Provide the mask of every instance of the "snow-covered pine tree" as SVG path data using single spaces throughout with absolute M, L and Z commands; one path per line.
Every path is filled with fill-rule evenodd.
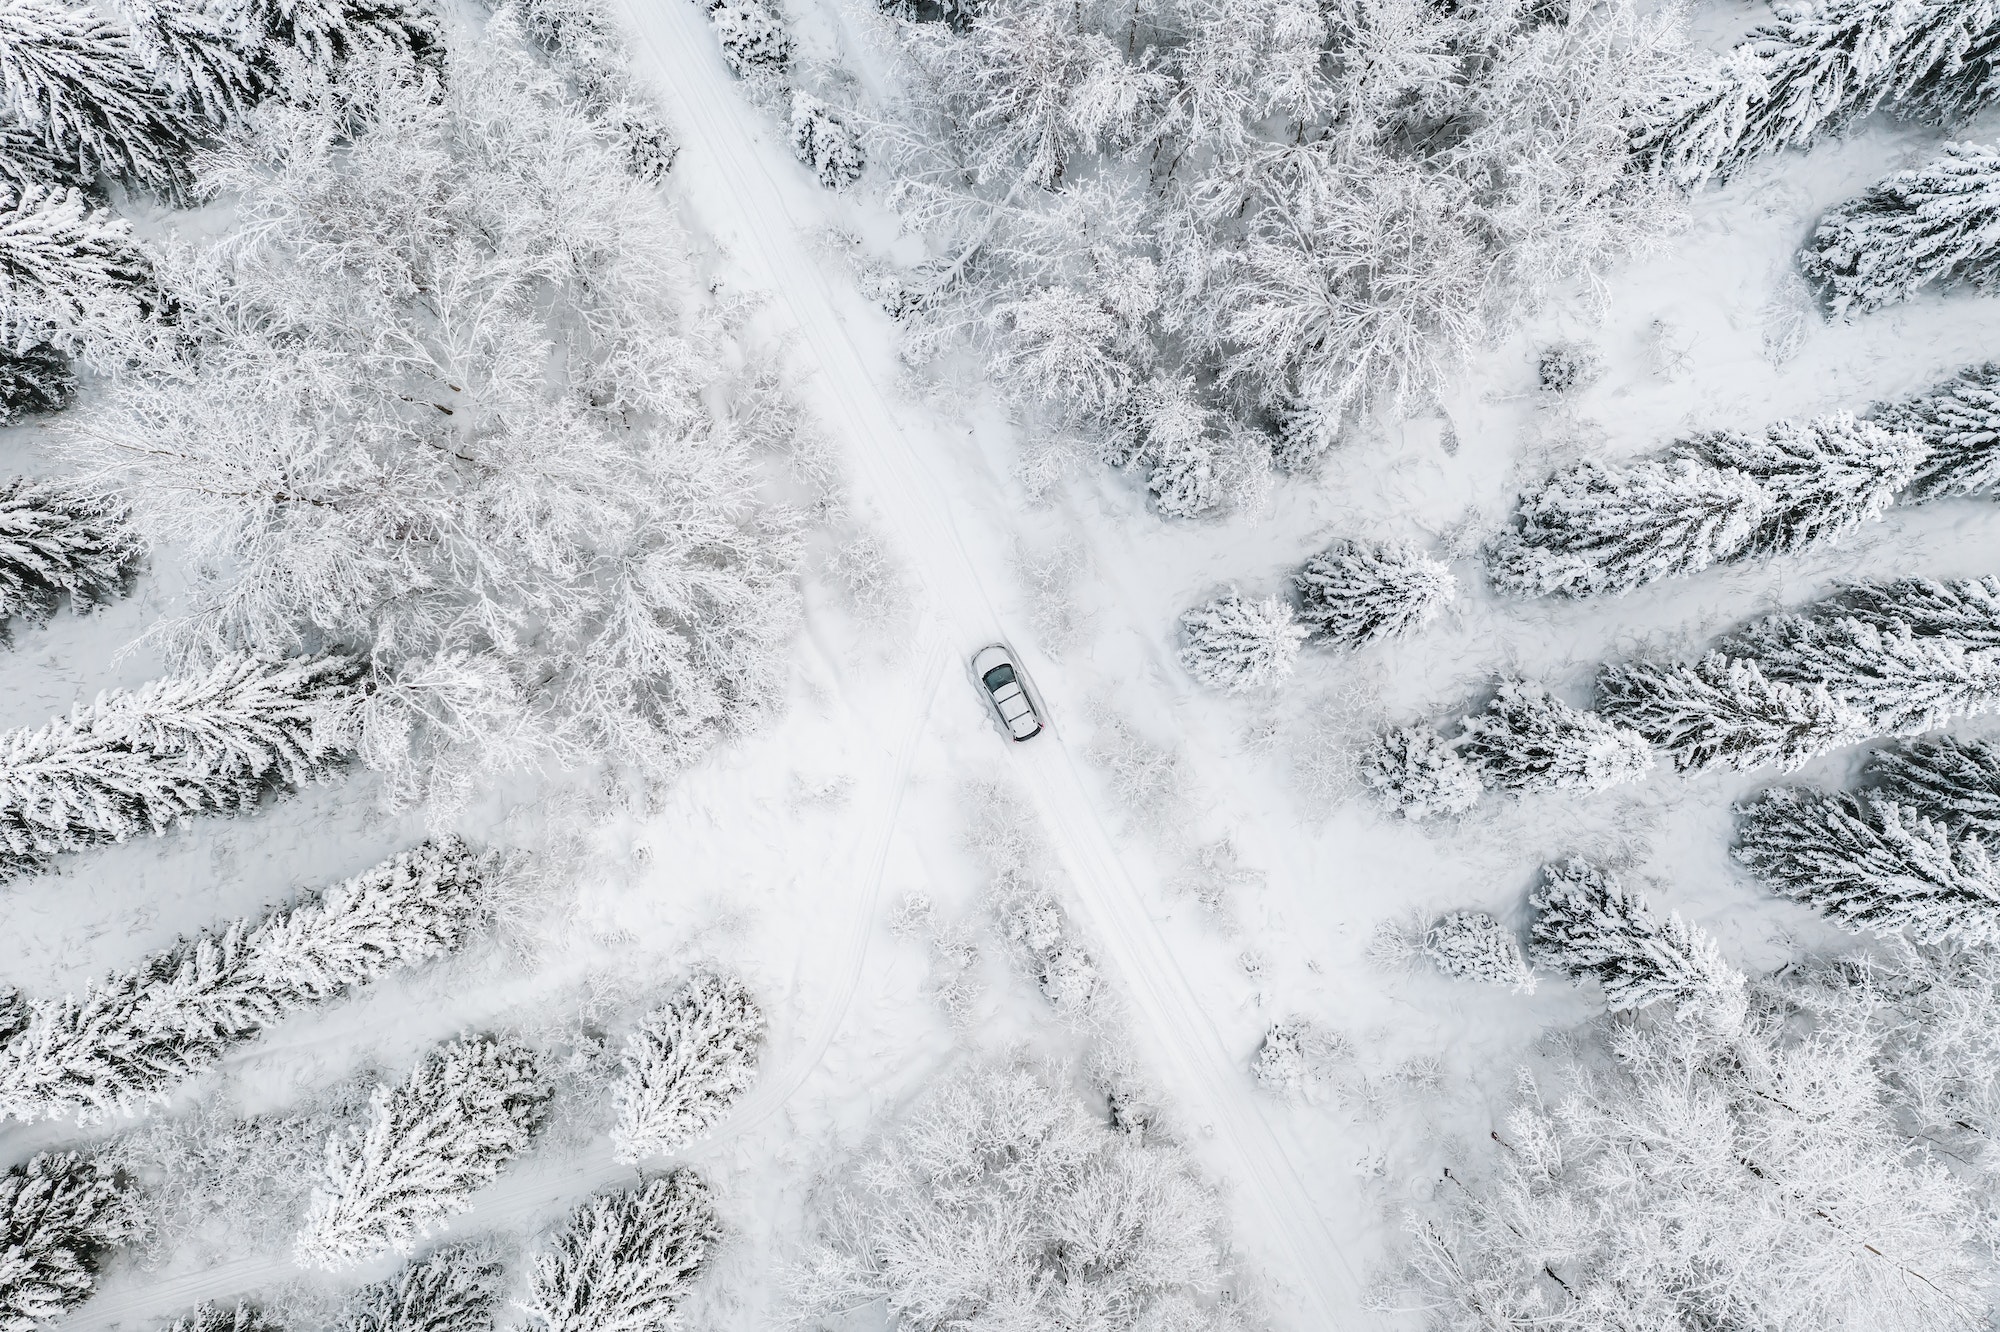
M 0 425 L 10 425 L 23 414 L 53 412 L 66 407 L 73 401 L 78 385 L 68 357 L 55 347 L 42 342 L 16 351 L 0 347 Z M 5 146 L 0 144 L 0 154 L 4 154 Z
M 0 1332 L 36 1332 L 84 1302 L 93 1292 L 101 1252 L 129 1235 L 135 1221 L 122 1183 L 113 1172 L 74 1152 L 42 1153 L 0 1176 Z
M 1612 874 L 1575 857 L 1543 867 L 1543 882 L 1529 898 L 1536 915 L 1531 931 L 1529 955 L 1536 964 L 1571 975 L 1575 980 L 1597 979 L 1612 1011 L 1634 1010 L 1664 1000 L 1673 1003 L 1683 1018 L 1696 1016 L 1725 1031 L 1740 1027 L 1748 1006 L 1745 975 L 1726 963 L 1713 939 L 1672 912 L 1664 922 L 1654 916 L 1643 895 L 1623 889 Z
M 1767 95 L 1767 79 L 1761 54 L 1755 45 L 1745 43 L 1721 58 L 1704 74 L 1689 76 L 1638 116 L 1632 140 L 1635 163 L 1651 174 L 1691 191 L 1718 173 L 1726 174 L 1737 166 L 1737 153 L 1753 115 L 1758 114 Z
M 144 552 L 126 523 L 124 507 L 103 494 L 73 486 L 16 477 L 0 480 L 0 619 L 17 618 L 36 625 L 47 620 L 66 595 L 78 613 L 122 596 Z
M 470 1193 L 495 1179 L 503 1168 L 526 1150 L 545 1119 L 551 1090 L 532 1051 L 512 1040 L 473 1035 L 431 1048 L 401 1085 L 376 1087 L 364 1124 L 334 1133 L 328 1140 L 322 1187 L 317 1189 L 296 1246 L 297 1259 L 308 1266 L 334 1271 L 392 1252 L 409 1253 L 420 1239 L 468 1208 Z
M 1847 586 L 1823 604 L 1824 612 L 1849 617 L 1886 632 L 1905 627 L 1917 637 L 1945 640 L 1974 650 L 2000 650 L 2000 577 L 1985 577 L 1947 581 L 1920 577 L 1898 579 L 1883 583 L 1859 583 Z
M 1871 620 L 1858 614 L 1850 592 L 1796 612 L 1764 617 L 1723 641 L 1724 654 L 1753 659 L 1766 679 L 1811 688 L 1822 685 L 1833 700 L 1866 718 L 1865 735 L 1913 734 L 1936 729 L 1954 718 L 1986 712 L 2000 702 L 2000 654 L 1956 638 L 1916 632 L 1908 622 L 1889 614 Z
M 29 1120 L 70 1116 L 87 1123 L 130 1112 L 213 1065 L 230 1047 L 254 1038 L 295 1011 L 337 998 L 347 990 L 459 948 L 485 909 L 490 861 L 454 837 L 422 845 L 291 906 L 188 938 L 75 994 L 21 1005 L 14 1019 L 0 1024 L 0 1116 Z
M 678 1308 L 722 1234 L 708 1190 L 694 1171 L 682 1168 L 644 1180 L 637 1189 L 594 1195 L 573 1212 L 545 1249 L 534 1257 L 525 1311 L 536 1332 L 616 1332 L 649 1328 L 669 1332 L 679 1326 Z
M 1361 780 L 1385 809 L 1413 821 L 1466 812 L 1477 802 L 1484 790 L 1479 770 L 1460 753 L 1458 745 L 1430 728 L 1396 728 L 1375 738 L 1357 761 Z
M 627 164 L 634 175 L 653 185 L 666 178 L 679 149 L 653 98 L 634 79 L 627 54 L 631 40 L 598 0 L 514 0 L 507 10 L 520 21 L 527 36 L 558 66 L 574 76 L 584 105 L 594 121 L 614 129 L 627 148 Z
M 795 88 L 791 97 L 790 126 L 790 145 L 795 156 L 812 170 L 822 185 L 835 190 L 846 189 L 860 179 L 865 167 L 865 158 L 860 137 L 830 105 Z
M 0 118 L 0 198 L 13 198 L 31 188 L 89 189 L 95 178 L 93 174 L 85 172 L 75 158 L 51 153 L 44 136 L 35 129 L 10 118 Z
M 185 186 L 185 157 L 191 134 L 147 69 L 125 29 L 86 6 L 73 6 L 57 0 L 0 0 L 0 108 L 42 135 L 50 156 L 75 161 L 85 173 L 103 172 L 173 197 Z
M 505 1269 L 493 1245 L 475 1241 L 441 1247 L 421 1260 L 409 1264 L 393 1276 L 362 1288 L 350 1298 L 334 1324 L 334 1332 L 492 1332 L 495 1310 L 506 1290 Z
M 261 57 L 259 70 L 274 84 L 283 76 L 273 52 L 287 49 L 315 70 L 331 74 L 344 64 L 369 60 L 401 62 L 430 71 L 440 70 L 444 55 L 442 31 L 437 15 L 427 0 L 246 0 L 238 15 Z
M 1684 457 L 1645 461 L 1619 469 L 1588 461 L 1559 474 L 1539 490 L 1521 497 L 1518 527 L 1504 534 L 1487 552 L 1488 569 L 1497 587 L 1517 595 L 1578 597 L 1625 593 L 1656 580 L 1694 574 L 1741 551 L 1770 517 L 1776 501 L 1753 477 Z
M 792 39 L 781 18 L 762 0 L 713 0 L 708 7 L 710 20 L 716 31 L 726 63 L 741 77 L 761 73 L 780 74 L 789 67 L 792 51 Z
M 1955 839 L 1946 826 L 1876 793 L 1827 792 L 1809 788 L 1774 788 L 1741 810 L 1736 857 L 1777 893 L 1810 904 L 1847 929 L 1880 933 L 1904 932 L 1919 942 L 1953 938 L 1982 943 L 2000 935 L 2000 870 L 1983 840 L 1969 834 Z
M 1953 142 L 1932 162 L 1888 177 L 1860 196 L 1830 209 L 1799 256 L 1800 269 L 1817 288 L 1835 316 L 1869 312 L 1908 299 L 1927 285 L 1966 285 L 1984 290 L 2000 282 L 2000 147 Z
M 252 807 L 264 792 L 331 780 L 344 758 L 360 668 L 343 654 L 329 654 L 278 661 L 242 656 L 223 657 L 205 676 L 153 681 L 135 690 L 112 690 L 41 727 L 0 734 L 0 875 L 30 871 L 56 855 L 149 832 L 157 836 L 192 815 L 235 812 Z
M 1309 634 L 1289 604 L 1277 596 L 1248 601 L 1233 591 L 1184 613 L 1180 620 L 1185 641 L 1179 656 L 1184 667 L 1199 682 L 1235 694 L 1273 685 L 1293 673 L 1301 645 Z
M 190 124 L 217 129 L 230 124 L 260 100 L 271 84 L 257 64 L 259 37 L 224 16 L 229 10 L 191 0 L 116 0 L 116 6 L 131 28 L 138 53 L 157 85 L 169 92 L 176 112 Z
M 1893 431 L 1844 411 L 1801 424 L 1780 420 L 1759 437 L 1724 431 L 1697 435 L 1677 445 L 1674 452 L 1754 479 L 1772 499 L 1772 506 L 1750 537 L 1730 558 L 1794 553 L 1833 540 L 1867 522 L 1877 520 L 1893 498 L 1915 478 L 1930 452 L 1921 436 Z
M 1956 833 L 1974 832 L 1990 844 L 2000 843 L 2000 744 L 1985 740 L 1964 740 L 1938 735 L 1871 755 L 1868 771 L 1885 798 L 1916 809 Z
M 1537 981 L 1513 933 L 1487 912 L 1455 911 L 1440 918 L 1424 933 L 1423 951 L 1443 975 L 1452 978 L 1504 985 L 1518 993 L 1532 993 Z
M 242 1300 L 232 1305 L 212 1302 L 202 1304 L 173 1320 L 165 1332 L 287 1332 L 284 1327 L 255 1306 Z
M 1251 1063 L 1251 1074 L 1261 1088 L 1283 1097 L 1311 1096 L 1329 1080 L 1339 1063 L 1353 1053 L 1345 1037 L 1308 1017 L 1292 1016 L 1272 1023 Z
M 1930 447 L 1930 454 L 1909 487 L 1908 496 L 1919 501 L 1948 497 L 2000 493 L 2000 361 L 1963 369 L 1955 378 L 1931 390 L 1876 408 L 1872 417 L 1889 429 L 1919 435 Z
M 52 340 L 67 345 L 82 330 L 129 320 L 140 308 L 150 266 L 132 243 L 130 225 L 91 205 L 76 188 L 31 185 L 0 196 L 0 341 L 23 345 Z
M 1358 647 L 1376 639 L 1407 634 L 1429 622 L 1456 597 L 1457 583 L 1447 566 L 1404 542 L 1374 543 L 1343 539 L 1309 560 L 1293 577 L 1303 604 L 1301 617 L 1316 635 L 1343 646 Z
M 648 1015 L 630 1037 L 621 1058 L 622 1075 L 613 1093 L 617 1120 L 612 1136 L 619 1160 L 630 1162 L 674 1152 L 706 1133 L 753 1083 L 766 1022 L 749 989 L 735 978 L 704 974 L 689 981 L 660 1009 Z
M 1693 664 L 1641 660 L 1604 666 L 1597 677 L 1597 707 L 1601 714 L 1636 732 L 1672 759 L 1677 770 L 1687 774 L 1719 768 L 1743 772 L 1773 764 L 1788 772 L 1830 750 L 1860 740 L 1871 732 L 1867 715 L 1834 697 L 1823 683 L 1804 684 L 1766 678 L 1754 660 L 1712 652 Z
M 1501 682 L 1486 711 L 1462 718 L 1459 751 L 1489 787 L 1512 791 L 1565 790 L 1594 793 L 1643 776 L 1653 764 L 1653 752 L 1640 734 L 1596 714 L 1571 707 L 1537 685 L 1511 680 Z
M 1125 430 L 1130 440 L 1121 457 L 1145 469 L 1156 509 L 1167 518 L 1194 518 L 1215 509 L 1223 500 L 1216 436 L 1220 416 L 1201 400 L 1191 377 L 1154 380 L 1139 387 L 1128 406 Z M 1092 309 L 1089 316 L 1106 324 L 1106 333 L 1115 332 L 1115 321 L 1107 312 Z

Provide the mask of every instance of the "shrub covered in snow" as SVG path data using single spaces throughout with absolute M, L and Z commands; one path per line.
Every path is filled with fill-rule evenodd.
M 1233 591 L 1183 614 L 1181 621 L 1184 643 L 1179 656 L 1184 667 L 1200 682 L 1235 694 L 1274 685 L 1292 673 L 1301 646 L 1310 632 L 1284 600 L 1275 596 L 1260 600 L 1246 600 Z
M 1869 312 L 1909 299 L 1927 285 L 1967 285 L 1984 290 L 2000 282 L 2000 147 L 1947 143 L 1941 156 L 1922 166 L 1893 174 L 1862 195 L 1828 211 L 1800 256 L 1800 269 L 1819 290 L 1835 316 Z
M 1873 418 L 1888 429 L 1918 435 L 1930 450 L 1907 494 L 1917 500 L 2000 492 L 2000 362 L 1989 362 L 1962 370 L 1956 377 L 1931 390 L 1875 408 Z
M 527 1149 L 545 1117 L 550 1088 L 533 1053 L 515 1042 L 477 1036 L 447 1042 L 428 1051 L 401 1085 L 376 1087 L 364 1123 L 333 1134 L 327 1142 L 323 1178 L 297 1242 L 297 1260 L 308 1266 L 332 1270 L 350 1267 L 390 1252 L 409 1253 L 417 1241 L 469 1207 L 469 1195 Z
M 636 1189 L 594 1195 L 574 1211 L 532 1262 L 528 1297 L 521 1305 L 535 1332 L 606 1332 L 610 1329 L 672 1329 L 679 1326 L 677 1309 L 723 1235 L 707 1188 L 692 1171 L 683 1168 L 644 1180 Z
M 361 1288 L 349 1298 L 335 1325 L 335 1332 L 491 1332 L 495 1311 L 507 1289 L 505 1269 L 493 1245 L 475 1242 L 444 1246 L 386 1279 Z
M 1458 910 L 1441 917 L 1424 933 L 1423 951 L 1441 973 L 1450 978 L 1505 985 L 1516 992 L 1531 993 L 1537 983 L 1514 934 L 1488 913 Z
M 196 677 L 153 681 L 134 690 L 111 690 L 44 726 L 0 733 L 0 875 L 32 871 L 62 853 L 149 833 L 157 836 L 191 816 L 247 810 L 268 790 L 294 788 L 331 779 L 350 750 L 359 668 L 352 659 L 338 653 L 281 660 L 230 654 Z
M 627 167 L 638 179 L 653 185 L 664 179 L 679 150 L 654 100 L 633 75 L 628 54 L 633 40 L 599 0 L 512 0 L 505 11 L 557 67 L 573 77 L 586 112 L 595 123 L 611 131 L 624 146 Z
M 11 1021 L 0 1022 L 0 1114 L 29 1120 L 70 1115 L 89 1123 L 134 1110 L 219 1061 L 231 1047 L 253 1038 L 299 1009 L 331 1000 L 350 988 L 454 950 L 483 911 L 489 862 L 454 837 L 420 846 L 292 906 L 190 937 L 74 995 L 21 1005 Z
M 931 1089 L 861 1167 L 855 1179 L 828 1195 L 819 1239 L 792 1279 L 803 1305 L 814 1316 L 884 1299 L 911 1328 L 954 1326 L 973 1332 L 1069 1325 L 1084 1310 L 1103 1311 L 1086 1317 L 1107 1327 L 1212 1327 L 1224 1317 L 1213 1304 L 1224 1275 L 1214 1219 L 1218 1204 L 1181 1151 L 1146 1133 L 1114 1132 L 1067 1089 L 1020 1067 L 977 1066 L 951 1075 Z
M 1987 844 L 1975 835 L 1955 836 L 1946 826 L 1879 793 L 1826 792 L 1810 788 L 1774 788 L 1741 809 L 1735 856 L 1774 891 L 1813 906 L 1847 929 L 1885 934 L 1901 932 L 1923 943 L 1951 938 L 1984 943 L 2000 935 L 2000 868 Z
M 1698 1016 L 1724 1030 L 1740 1025 L 1746 1010 L 1745 976 L 1724 961 L 1714 940 L 1673 913 L 1664 922 L 1654 916 L 1643 895 L 1623 889 L 1613 875 L 1579 858 L 1544 866 L 1542 884 L 1529 898 L 1535 913 L 1529 952 L 1537 964 L 1582 979 L 1597 979 L 1612 1011 L 1634 1010 L 1664 1000 L 1673 1004 L 1683 1018 Z
M 737 74 L 781 73 L 790 65 L 792 40 L 782 18 L 765 0 L 712 0 L 707 9 L 726 61 Z
M 677 1151 L 709 1131 L 752 1084 L 766 1025 L 764 1015 L 747 988 L 734 978 L 704 974 L 686 983 L 664 1007 L 648 1015 L 628 1040 L 621 1059 L 622 1073 L 613 1093 L 617 1120 L 612 1139 L 620 1159 L 632 1162 Z
M 1601 716 L 1569 706 L 1541 687 L 1520 681 L 1502 681 L 1485 712 L 1462 718 L 1459 754 L 1476 769 L 1484 785 L 1510 791 L 1566 790 L 1592 793 L 1642 777 L 1652 766 L 1653 753 L 1641 735 Z
M 175 1319 L 168 1325 L 167 1332 L 285 1332 L 284 1326 L 251 1303 L 240 1301 L 233 1304 L 205 1303 Z
M 0 1177 L 0 1332 L 36 1332 L 84 1302 L 93 1292 L 102 1251 L 127 1237 L 133 1221 L 125 1186 L 114 1173 L 75 1152 L 40 1153 Z
M 0 480 L 0 621 L 13 616 L 31 623 L 45 622 L 65 596 L 79 613 L 123 595 L 144 553 L 126 524 L 123 506 L 100 494 L 63 485 L 17 477 Z M 0 389 L 4 389 L 4 371 L 0 371 Z M 6 413 L 0 410 L 0 425 L 6 422 Z
M 1603 373 L 1603 358 L 1594 346 L 1583 342 L 1561 341 L 1544 347 L 1536 354 L 1537 385 L 1542 393 L 1560 397 L 1579 392 L 1594 383 Z
M 1457 743 L 1428 728 L 1397 728 L 1377 737 L 1360 756 L 1359 766 L 1362 782 L 1386 810 L 1412 820 L 1461 813 L 1475 805 L 1484 789 L 1479 770 L 1460 753 Z
M 1339 1062 L 1351 1052 L 1344 1037 L 1309 1018 L 1294 1016 L 1271 1023 L 1251 1064 L 1251 1074 L 1262 1089 L 1286 1098 L 1311 1096 L 1327 1083 Z
M 822 185 L 835 190 L 846 189 L 860 179 L 865 167 L 865 157 L 860 138 L 834 107 L 795 88 L 791 94 L 790 145 L 795 156 L 812 170 Z
M 1369 543 L 1343 539 L 1308 561 L 1294 577 L 1302 602 L 1300 616 L 1316 635 L 1341 646 L 1357 647 L 1375 640 L 1410 633 L 1430 621 L 1457 596 L 1457 582 L 1445 565 L 1404 543 Z

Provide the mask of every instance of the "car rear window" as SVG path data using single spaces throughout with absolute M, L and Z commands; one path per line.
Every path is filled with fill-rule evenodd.
M 1002 664 L 986 672 L 982 679 L 989 691 L 996 691 L 1002 687 L 1015 681 L 1015 672 L 1010 664 Z

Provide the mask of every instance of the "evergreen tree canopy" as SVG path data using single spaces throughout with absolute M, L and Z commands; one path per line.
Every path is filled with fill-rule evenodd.
M 1641 735 L 1595 714 L 1573 708 L 1540 687 L 1520 681 L 1502 681 L 1485 712 L 1463 718 L 1459 750 L 1488 786 L 1510 791 L 1557 790 L 1596 792 L 1643 776 L 1652 767 L 1653 754 Z
M 1303 602 L 1301 617 L 1317 636 L 1343 646 L 1357 647 L 1376 640 L 1411 633 L 1431 620 L 1456 597 L 1457 582 L 1445 565 L 1404 543 L 1371 543 L 1343 539 L 1311 558 L 1293 579 Z
M 1286 602 L 1276 596 L 1248 601 L 1233 591 L 1181 616 L 1184 641 L 1179 660 L 1197 681 L 1235 694 L 1277 683 L 1292 672 L 1301 646 L 1309 632 Z
M 677 1151 L 712 1128 L 754 1081 L 766 1018 L 745 985 L 732 978 L 709 975 L 689 980 L 664 1007 L 648 1015 L 628 1040 L 622 1058 L 622 1075 L 613 1094 L 617 1120 L 612 1139 L 621 1159 L 633 1161 Z
M 2000 148 L 1964 143 L 1947 144 L 1940 157 L 1922 166 L 1898 173 L 1826 213 L 1799 258 L 1801 271 L 1818 288 L 1835 316 L 1870 312 L 1911 298 L 1924 287 L 1966 285 L 1982 290 L 2000 282 Z
M 33 624 L 46 621 L 66 595 L 75 611 L 82 612 L 122 595 L 144 553 L 127 524 L 124 506 L 102 494 L 74 486 L 16 477 L 0 480 L 0 619 L 14 616 Z
M 1957 377 L 1934 389 L 1876 409 L 1873 418 L 1889 429 L 1919 435 L 1931 451 L 1910 487 L 1909 497 L 1919 500 L 2000 492 L 2000 361 L 1966 368 Z
M 0 107 L 42 135 L 49 156 L 76 161 L 84 174 L 103 172 L 169 195 L 178 195 L 186 183 L 185 157 L 193 128 L 180 117 L 139 56 L 126 29 L 85 6 L 73 6 L 60 0 L 0 0 Z
M 444 1246 L 386 1279 L 364 1287 L 351 1297 L 335 1325 L 335 1332 L 491 1332 L 495 1311 L 507 1289 L 505 1268 L 491 1245 L 474 1242 Z
M 1959 740 L 1947 735 L 1922 739 L 1894 749 L 1879 751 L 1870 757 L 1869 771 L 1885 798 L 1916 809 L 1957 833 L 1974 832 L 1990 845 L 2000 841 L 2000 744 L 1984 740 Z
M 1597 682 L 1598 706 L 1603 715 L 1645 737 L 1653 746 L 1669 755 L 1678 771 L 1690 774 L 1718 767 L 1744 772 L 1771 764 L 1789 771 L 1830 750 L 1862 739 L 1871 731 L 1868 715 L 1836 698 L 1825 683 L 1802 684 L 1767 678 L 1755 660 L 1715 652 L 1695 664 L 1642 661 L 1609 664 L 1600 670 Z
M 129 1236 L 136 1222 L 123 1184 L 113 1172 L 74 1152 L 42 1153 L 0 1175 L 0 1332 L 36 1332 L 84 1302 L 93 1291 L 101 1252 Z
M 706 1186 L 692 1171 L 681 1168 L 645 1180 L 636 1189 L 595 1195 L 575 1210 L 533 1263 L 525 1311 L 536 1332 L 604 1332 L 608 1329 L 674 1329 L 679 1326 L 678 1307 L 723 1236 Z
M 1652 912 L 1643 895 L 1623 889 L 1613 875 L 1576 857 L 1543 867 L 1543 883 L 1529 898 L 1536 915 L 1531 932 L 1530 955 L 1537 964 L 1567 973 L 1577 980 L 1597 979 L 1612 1012 L 1639 1009 L 1663 1000 L 1673 1003 L 1684 1018 L 1697 1014 L 1724 1031 L 1739 1026 L 1747 1005 L 1744 975 L 1726 964 L 1713 940 L 1672 913 L 1662 922 Z
M 1731 558 L 1794 553 L 1835 539 L 1864 523 L 1878 519 L 1897 493 L 1910 484 L 1929 455 L 1928 445 L 1919 435 L 1895 432 L 1844 412 L 1802 423 L 1778 421 L 1760 437 L 1723 431 L 1699 435 L 1679 447 L 1713 466 L 1731 470 L 1755 480 L 1772 499 L 1772 507 L 1743 546 L 1729 554 Z

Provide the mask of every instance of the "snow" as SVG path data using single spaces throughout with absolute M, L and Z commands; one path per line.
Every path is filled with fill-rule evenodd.
M 707 279 L 758 304 L 749 335 L 779 350 L 846 471 L 853 516 L 899 563 L 909 603 L 878 620 L 856 614 L 835 578 L 814 579 L 781 717 L 697 766 L 650 811 L 522 778 L 456 818 L 467 836 L 573 855 L 577 899 L 551 936 L 375 987 L 225 1061 L 248 1110 L 279 1108 L 367 1063 L 402 1074 L 426 1047 L 465 1029 L 645 1009 L 703 967 L 741 974 L 772 1023 L 757 1081 L 712 1133 L 681 1154 L 713 1184 L 727 1234 L 689 1324 L 748 1332 L 783 1314 L 774 1275 L 797 1253 L 814 1185 L 969 1047 L 1079 1052 L 1030 985 L 996 974 L 972 1031 L 958 1034 L 924 992 L 924 949 L 888 931 L 897 903 L 920 890 L 949 918 L 983 920 L 982 873 L 965 843 L 970 784 L 993 781 L 1025 795 L 1091 949 L 1126 1002 L 1137 1058 L 1204 1171 L 1223 1188 L 1239 1255 L 1280 1329 L 1369 1327 L 1362 1286 L 1395 1237 L 1398 1214 L 1498 1126 L 1539 1031 L 1576 1025 L 1597 1010 L 1595 994 L 1549 983 L 1530 996 L 1375 966 L 1364 954 L 1378 922 L 1480 910 L 1516 926 L 1543 862 L 1585 853 L 1716 939 L 1729 962 L 1753 973 L 1849 936 L 1749 882 L 1728 860 L 1732 804 L 1768 779 L 1669 770 L 1597 796 L 1491 797 L 1463 821 L 1418 825 L 1383 818 L 1351 788 L 1316 783 L 1299 750 L 1469 710 L 1498 673 L 1535 679 L 1577 704 L 1596 663 L 1641 649 L 1682 656 L 1750 615 L 1811 600 L 1845 578 L 1994 573 L 1995 510 L 1974 499 L 1897 510 L 1828 548 L 1720 569 L 1588 604 L 1504 600 L 1486 589 L 1474 548 L 1512 512 L 1516 491 L 1585 456 L 1636 459 L 1694 428 L 1757 431 L 1921 389 L 1992 353 L 1993 310 L 1973 295 L 1927 296 L 1850 324 L 1823 324 L 1807 307 L 1790 259 L 1820 211 L 1936 148 L 1936 133 L 1887 127 L 1751 169 L 1699 200 L 1693 231 L 1616 279 L 1599 318 L 1581 297 L 1555 306 L 1453 383 L 1435 416 L 1388 422 L 1328 457 L 1318 477 L 1279 485 L 1268 512 L 1169 524 L 1150 513 L 1141 483 L 1088 466 L 1031 503 L 1017 470 L 1038 444 L 967 375 L 927 384 L 898 362 L 894 323 L 858 289 L 848 257 L 893 249 L 893 226 L 865 193 L 830 194 L 791 153 L 787 125 L 746 100 L 700 7 L 677 0 L 623 0 L 639 77 L 660 94 L 682 147 L 666 185 L 701 242 Z M 381 814 L 375 782 L 359 777 L 246 820 L 216 821 L 84 856 L 8 888 L 9 980 L 35 996 L 74 986 L 192 931 L 364 869 L 419 838 L 419 819 Z M 1234 699 L 1200 687 L 1178 665 L 1177 616 L 1231 586 L 1268 596 L 1312 553 L 1341 538 L 1417 542 L 1451 563 L 1463 590 L 1451 609 L 1409 639 L 1346 653 L 1306 647 L 1296 674 L 1277 689 Z M 39 725 L 74 701 L 160 673 L 148 650 L 117 656 L 157 616 L 180 576 L 166 560 L 127 602 L 22 633 L 0 664 L 5 725 Z M 263 1251 L 111 1270 L 65 1330 L 127 1327 L 299 1278 L 282 1236 Z M 605 1127 L 540 1149 L 475 1195 L 449 1235 L 550 1226 L 591 1191 L 633 1179 L 614 1159 Z M 1298 1014 L 1340 1034 L 1386 1097 L 1381 1108 L 1270 1097 L 1249 1074 L 1271 1022 Z M 1187 784 L 1171 834 L 1122 807 L 1090 750 L 1112 715 L 1179 752 Z M 965 662 L 996 638 L 1015 648 L 1048 702 L 1053 726 L 1029 745 L 1008 745 L 984 708 Z M 1059 650 L 1044 638 L 1020 560 L 1076 544 L 1086 552 L 1076 591 L 1089 623 Z M 1239 888 L 1226 927 L 1172 888 L 1188 848 L 1226 838 L 1258 877 Z M 1598 347 L 1606 374 L 1558 401 L 1537 392 L 1537 350 L 1561 339 Z M 794 0 L 802 40 L 833 41 L 868 17 L 833 0 Z M 68 1139 L 72 1130 L 7 1126 L 10 1160 Z M 33 423 L 2 434 L 23 471 L 42 471 Z M 1837 781 L 1857 760 L 1852 748 L 1809 764 L 1794 780 Z M 1662 320 L 1676 376 L 1654 375 Z M 580 844 L 562 832 L 578 807 L 591 819 Z

